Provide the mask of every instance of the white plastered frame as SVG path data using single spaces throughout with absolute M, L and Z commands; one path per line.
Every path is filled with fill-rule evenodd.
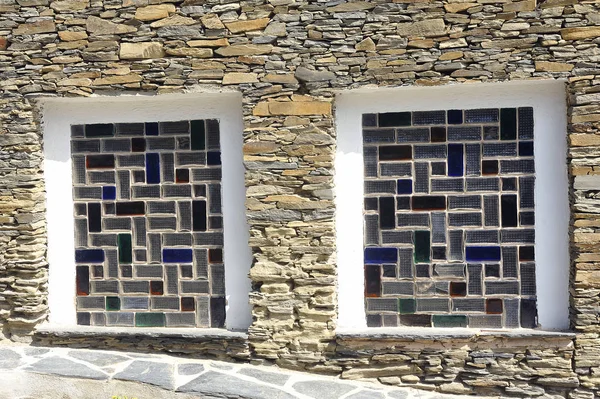
M 225 284 L 227 302 L 226 325 L 229 330 L 245 330 L 251 324 L 251 314 L 248 298 L 250 287 L 249 273 L 251 262 L 251 254 L 248 245 L 248 228 L 245 216 L 245 204 L 244 171 L 242 153 L 243 137 L 242 101 L 240 93 L 195 93 L 152 96 L 139 95 L 101 96 L 82 99 L 42 99 L 44 146 L 44 173 L 47 197 L 48 254 L 49 270 L 49 324 L 59 326 L 76 326 L 75 290 L 74 229 L 70 143 L 70 124 L 113 123 L 190 120 L 195 119 L 220 119 L 223 180 L 222 184 L 223 196 Z
M 385 112 L 514 107 L 530 106 L 534 108 L 534 135 L 536 180 L 535 193 L 536 215 L 536 260 L 538 308 L 538 320 L 543 330 L 567 330 L 569 325 L 568 313 L 569 295 L 569 256 L 568 237 L 569 215 L 567 165 L 567 138 L 566 93 L 563 81 L 523 81 L 503 83 L 450 85 L 441 87 L 418 87 L 386 89 L 360 89 L 341 92 L 336 96 L 336 114 L 337 148 L 335 164 L 337 259 L 338 263 L 338 331 L 348 331 L 366 328 L 364 304 L 363 255 L 363 167 L 361 117 L 363 113 L 380 113 Z

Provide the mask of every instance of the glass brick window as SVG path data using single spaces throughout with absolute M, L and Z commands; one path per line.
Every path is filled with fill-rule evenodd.
M 149 121 L 145 123 L 112 123 L 71 125 L 71 151 L 75 228 L 76 294 L 77 324 L 100 326 L 174 327 L 223 327 L 225 322 L 225 292 L 223 256 L 223 227 L 221 185 L 221 158 L 219 121 L 215 119 L 186 121 Z
M 535 328 L 537 324 L 535 263 L 534 144 L 533 107 L 513 108 L 451 109 L 434 111 L 394 112 L 362 115 L 362 133 L 364 165 L 364 277 L 367 326 L 395 326 L 497 328 Z

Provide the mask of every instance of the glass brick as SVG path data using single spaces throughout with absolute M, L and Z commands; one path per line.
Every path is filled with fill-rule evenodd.
M 491 123 L 499 121 L 499 109 L 472 109 L 465 111 L 465 123 Z
M 535 244 L 535 230 L 531 229 L 505 229 L 501 231 L 501 242 L 504 243 L 530 244 Z
M 501 140 L 515 140 L 517 137 L 517 110 L 514 108 L 502 108 L 500 114 L 500 136 Z
M 79 138 L 84 137 L 84 125 L 72 125 L 70 126 L 71 134 L 71 138 Z
M 448 141 L 457 141 L 461 142 L 468 141 L 480 141 L 482 137 L 482 130 L 481 126 L 449 126 L 447 132 L 447 137 Z
M 464 213 L 449 213 L 448 217 L 449 225 L 453 227 L 472 226 L 482 226 L 482 220 L 481 213 L 475 213 L 471 212 L 467 213 Z
M 130 265 L 123 265 L 118 268 L 121 270 L 121 278 L 132 278 L 133 276 L 133 267 Z
M 414 164 L 415 173 L 414 186 L 414 193 L 429 193 L 429 171 L 428 164 L 420 162 Z
M 485 281 L 485 289 L 486 295 L 519 295 L 519 281 Z
M 190 130 L 190 122 L 186 121 L 175 121 L 173 122 L 159 122 L 158 126 L 160 135 L 185 135 L 189 134 Z M 192 126 L 197 122 L 204 122 L 202 121 L 192 121 Z
M 149 298 L 145 297 L 122 297 L 122 308 L 125 310 L 147 310 L 149 307 Z
M 534 144 L 531 140 L 530 142 L 519 142 L 519 156 L 533 156 L 534 154 Z
M 488 191 L 492 191 L 497 192 L 499 189 L 499 178 L 466 178 L 466 188 L 468 192 L 476 192 L 481 191 L 485 192 Z
M 145 135 L 150 136 L 157 136 L 159 133 L 159 129 L 158 124 L 159 123 L 155 122 L 144 123 L 145 127 Z
M 135 276 L 138 278 L 150 279 L 151 278 L 163 278 L 163 267 L 159 265 L 152 266 L 144 265 L 134 265 L 135 272 Z
M 504 299 L 504 324 L 505 328 L 520 328 L 519 305 L 519 299 Z
M 196 151 L 194 152 L 179 152 L 175 154 L 176 166 L 206 166 L 206 152 L 200 152 Z
M 209 294 L 209 281 L 187 281 L 183 280 L 185 281 L 181 281 L 181 290 L 182 294 Z
M 194 262 L 196 273 L 196 278 L 201 279 L 208 279 L 208 253 L 206 249 L 201 249 L 195 248 L 193 249 L 194 257 Z
M 389 113 L 381 113 L 378 115 L 379 125 L 380 127 L 411 126 L 411 112 L 391 112 Z
M 485 302 L 483 298 L 452 298 L 452 312 L 485 312 Z
M 430 128 L 431 142 L 433 143 L 442 142 L 446 142 L 447 134 L 446 127 L 439 126 L 435 126 Z
M 481 316 L 469 315 L 468 320 L 469 324 L 469 328 L 477 328 L 494 329 L 498 329 L 502 328 L 502 316 L 489 315 Z
M 499 220 L 500 215 L 499 212 L 499 198 L 496 196 L 484 196 L 484 225 L 487 227 L 495 227 L 499 226 L 500 221 Z
M 147 150 L 153 151 L 168 150 L 175 150 L 175 138 L 171 137 L 155 137 L 151 138 L 146 138 L 146 146 Z
M 163 281 L 150 281 L 150 294 L 153 295 L 163 295 L 164 293 L 164 285 Z
M 131 145 L 131 139 L 106 139 L 102 141 L 102 152 L 129 152 L 132 150 Z
M 149 248 L 148 249 L 150 262 L 156 263 L 160 263 L 162 259 L 161 237 L 160 234 L 155 233 L 147 234 L 148 240 L 148 244 Z
M 414 145 L 414 159 L 445 159 L 447 156 L 447 145 Z
M 378 177 L 378 164 L 377 151 L 377 147 L 371 146 L 364 146 L 363 151 L 364 173 L 365 177 Z
M 466 243 L 499 243 L 499 235 L 497 230 L 466 230 Z
M 432 327 L 431 319 L 432 315 L 418 314 L 409 314 L 407 315 L 400 315 L 400 325 L 404 326 L 419 327 Z
M 397 180 L 397 194 L 412 194 L 412 187 L 413 185 L 412 180 L 408 179 L 401 179 Z
M 465 256 L 467 261 L 470 262 L 501 261 L 501 248 L 497 246 L 467 246 L 465 249 Z
M 364 183 L 365 194 L 396 194 L 396 180 L 366 180 Z
M 388 277 L 395 278 L 397 274 L 396 271 L 396 265 L 382 265 L 382 276 L 384 277 Z
M 412 165 L 409 163 L 382 163 L 379 165 L 381 176 L 400 176 L 405 177 L 403 176 L 410 177 L 412 174 Z
M 130 175 L 129 171 L 118 171 L 117 174 L 119 199 L 124 200 L 130 199 L 131 192 L 130 187 Z
M 137 262 L 147 262 L 147 253 L 145 249 L 134 249 L 134 261 Z
M 176 214 L 175 201 L 166 201 L 163 200 L 159 201 L 147 201 L 148 214 L 154 215 L 155 214 Z
M 365 215 L 365 245 L 379 245 L 379 215 Z
M 463 111 L 461 110 L 448 110 L 448 115 L 447 113 L 448 119 L 448 124 L 455 125 L 464 123 L 463 122 Z
M 123 293 L 128 294 L 149 294 L 149 281 L 122 281 L 121 284 Z
M 534 121 L 533 108 L 529 107 L 518 108 L 518 135 L 520 140 L 532 140 L 534 137 Z
M 467 287 L 468 291 L 468 295 L 482 295 L 482 267 L 483 266 L 479 265 L 467 264 L 468 278 L 468 285 Z
M 476 175 L 476 176 L 481 174 L 481 144 L 466 144 L 466 175 Z
M 151 301 L 151 308 L 154 310 L 172 310 L 179 311 L 179 303 L 180 301 L 178 297 L 153 297 Z
M 363 143 L 394 143 L 396 140 L 395 129 L 363 129 Z
M 116 136 L 140 136 L 144 134 L 144 123 L 120 123 L 116 125 Z
M 451 264 L 434 264 L 434 275 L 436 276 L 448 278 L 465 278 L 465 264 L 458 264 L 455 263 Z
M 110 280 L 110 281 L 91 281 L 92 287 L 92 292 L 95 294 L 103 293 L 110 294 L 119 294 L 119 286 L 117 281 Z
M 135 313 L 135 327 L 165 327 L 166 323 L 165 313 Z
M 75 252 L 75 259 L 76 263 L 104 263 L 104 251 L 101 249 L 76 249 Z
M 448 209 L 456 210 L 461 209 L 481 209 L 481 196 L 471 195 L 463 195 L 459 196 L 448 196 Z
M 520 212 L 520 225 L 523 226 L 534 226 L 535 224 L 535 217 L 534 212 Z
M 496 264 L 486 264 L 485 267 L 485 277 L 488 278 L 499 278 L 501 277 L 500 270 L 500 265 Z
M 163 254 L 162 258 L 164 263 L 192 263 L 193 257 L 192 249 L 172 248 L 168 249 L 163 249 Z
M 209 184 L 208 187 L 209 209 L 209 212 L 213 214 L 219 214 L 222 212 L 221 207 L 221 184 Z
M 97 247 L 108 246 L 117 246 L 117 235 L 115 234 L 90 234 L 89 239 L 90 237 L 91 246 Z
M 526 208 L 534 208 L 535 200 L 534 190 L 535 188 L 535 177 L 519 177 L 519 205 L 521 209 Z
M 223 244 L 223 232 L 205 232 L 203 233 L 194 233 L 194 245 L 220 246 L 224 245 Z
M 89 171 L 88 174 L 88 180 L 90 184 L 115 184 L 115 175 L 114 171 Z
M 450 301 L 446 298 L 417 298 L 416 302 L 417 304 L 417 312 L 449 312 L 449 307 Z
M 381 327 L 383 323 L 382 320 L 382 316 L 377 314 L 367 314 L 367 326 L 370 327 Z
M 161 194 L 161 185 L 148 185 L 144 186 L 133 186 L 133 198 L 138 199 L 156 199 L 160 198 Z
M 71 143 L 71 151 L 73 154 L 84 153 L 96 153 L 100 152 L 100 140 L 73 140 Z
M 408 160 L 412 160 L 412 146 L 408 145 L 383 145 L 379 147 L 378 153 L 379 155 L 379 161 L 389 161 Z
M 78 247 L 84 247 L 88 245 L 88 223 L 86 219 L 75 219 L 75 225 L 74 223 L 75 233 L 75 245 Z
M 146 153 L 146 182 L 149 184 L 156 184 L 160 183 L 160 163 L 159 154 L 155 153 Z
M 396 130 L 397 136 L 397 143 L 412 142 L 430 142 L 429 132 L 429 128 L 402 128 Z
M 400 196 L 396 197 L 396 209 L 399 210 L 410 210 L 411 208 L 411 201 L 410 203 L 411 198 L 407 196 Z
M 74 200 L 100 200 L 102 196 L 102 187 L 74 187 Z
M 191 198 L 192 192 L 191 185 L 178 184 L 176 185 L 162 185 L 162 194 L 164 198 Z
M 397 214 L 397 223 L 398 227 L 407 227 L 411 226 L 428 227 L 429 225 L 429 214 Z
M 108 278 L 118 278 L 119 274 L 118 252 L 116 248 L 109 249 L 105 249 L 105 253 L 108 272 Z
M 148 218 L 148 229 L 151 231 L 163 230 L 166 231 L 172 231 L 176 230 L 177 226 L 177 221 L 175 217 L 165 217 L 153 216 Z
M 160 153 L 160 159 L 162 178 L 162 182 L 175 182 L 175 172 L 174 155 L 171 153 Z
M 164 246 L 192 246 L 192 235 L 189 233 L 163 233 L 162 236 Z
M 370 247 L 364 249 L 364 259 L 366 264 L 397 263 L 398 257 L 397 248 L 390 248 L 380 247 L 378 248 Z
M 464 163 L 463 154 L 464 148 L 462 144 L 448 144 L 448 159 L 447 164 L 448 176 L 456 177 L 463 176 L 464 172 Z
M 102 155 L 86 155 L 86 167 L 89 171 L 89 169 L 107 169 L 114 168 L 115 164 L 115 156 L 111 154 L 107 155 L 106 153 Z
M 192 231 L 192 211 L 191 202 L 186 201 L 184 202 L 178 202 L 177 205 L 178 212 L 177 213 L 179 224 L 179 231 Z
M 517 278 L 518 276 L 517 247 L 502 247 L 503 272 L 503 278 Z
M 415 256 L 415 263 L 421 263 L 430 261 L 430 245 L 431 247 L 430 232 L 428 231 L 414 231 Z
M 432 235 L 432 243 L 446 243 L 446 215 L 443 213 L 431 213 Z
M 120 155 L 116 156 L 117 162 L 117 167 L 124 167 L 129 168 L 136 167 L 145 168 L 145 158 L 144 154 L 132 154 L 130 155 Z
M 482 163 L 482 167 L 481 174 L 486 175 L 497 175 L 499 171 L 499 162 L 496 160 L 484 160 Z
M 88 312 L 77 312 L 76 317 L 78 326 L 79 325 L 91 325 L 91 314 Z
M 120 312 L 111 312 L 106 314 L 106 325 L 111 326 L 130 327 L 134 327 L 134 313 Z
M 511 174 L 514 173 L 527 173 L 532 174 L 535 172 L 534 159 L 521 159 L 517 160 L 500 160 L 500 169 L 501 173 Z
M 114 136 L 115 129 L 113 124 L 89 124 L 85 126 L 85 136 L 89 138 L 94 137 L 110 137 Z
M 483 134 L 484 140 L 488 141 L 495 140 L 499 140 L 500 137 L 499 128 L 498 126 L 483 126 Z
M 451 230 L 448 232 L 449 236 L 449 260 L 460 261 L 464 260 L 463 251 L 463 230 Z
M 418 277 L 429 278 L 431 277 L 430 265 L 428 264 L 419 264 L 415 265 L 415 277 L 420 278 Z
M 520 273 L 521 295 L 528 296 L 536 296 L 536 279 L 535 264 L 531 263 L 524 263 L 520 265 Z
M 362 126 L 364 127 L 368 127 L 377 126 L 377 114 L 363 114 L 362 117 Z
M 510 227 L 517 227 L 518 223 L 517 208 L 517 195 L 502 195 L 500 203 L 501 207 L 501 224 L 503 228 Z
M 183 313 L 178 313 L 169 312 L 165 313 L 166 319 L 166 327 L 195 327 L 196 323 L 194 314 L 190 313 L 187 314 Z
M 446 111 L 417 111 L 413 113 L 413 125 L 441 125 L 446 124 Z
M 464 189 L 464 184 L 463 179 L 431 179 L 431 192 L 462 192 Z
M 200 182 L 215 180 L 220 182 L 222 173 L 220 168 L 204 168 L 202 169 L 192 169 L 192 180 L 195 182 L 201 181 Z
M 397 315 L 387 314 L 383 314 L 382 316 L 383 322 L 383 326 L 386 327 L 397 327 L 398 325 L 398 317 Z
M 398 313 L 398 300 L 395 298 L 366 298 L 367 308 L 367 312 L 391 312 Z
M 215 119 L 207 119 L 205 122 L 206 131 L 207 147 L 208 150 L 220 150 L 220 133 L 219 120 Z
M 168 296 L 169 295 L 177 295 L 179 292 L 179 279 L 178 270 L 177 266 L 167 265 L 165 268 L 165 283 Z
M 76 292 L 78 296 L 86 296 L 90 294 L 90 283 L 89 266 L 76 266 Z
M 101 207 L 100 203 L 87 203 L 88 212 L 87 210 L 88 216 L 88 232 L 92 233 L 95 232 L 102 232 L 102 220 Z
M 410 296 L 414 295 L 414 285 L 412 281 L 385 281 L 381 283 L 382 289 L 382 294 L 385 295 L 410 295 Z
M 195 120 L 191 122 L 191 150 L 206 150 L 206 133 L 205 124 L 203 120 Z
M 146 148 L 146 140 L 143 138 L 132 138 L 130 142 L 131 142 L 131 151 L 134 152 L 145 152 Z
M 414 257 L 412 248 L 398 248 L 398 257 L 399 261 L 398 272 L 398 278 L 413 278 L 413 261 Z

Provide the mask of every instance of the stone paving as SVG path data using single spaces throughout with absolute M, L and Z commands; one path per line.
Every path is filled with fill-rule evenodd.
M 27 374 L 34 373 L 62 377 L 101 381 L 128 381 L 136 383 L 148 384 L 176 393 L 184 393 L 208 397 L 256 399 L 343 399 L 449 399 L 462 397 L 406 388 L 390 387 L 368 382 L 342 380 L 330 377 L 283 370 L 273 367 L 229 363 L 210 360 L 187 359 L 166 355 L 145 354 L 96 350 L 21 346 L 0 347 L 0 375 L 8 371 Z

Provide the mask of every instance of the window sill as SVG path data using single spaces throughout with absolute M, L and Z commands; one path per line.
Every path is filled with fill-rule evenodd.
M 223 329 L 216 329 L 176 328 L 170 328 L 114 327 L 74 326 L 44 324 L 37 327 L 34 335 L 43 336 L 76 337 L 84 337 L 89 338 L 100 337 L 104 338 L 109 337 L 131 337 L 131 336 L 151 338 L 189 338 L 202 341 L 217 340 L 247 340 L 248 336 L 246 332 L 234 331 L 230 331 Z
M 340 329 L 336 330 L 336 337 L 343 339 L 389 339 L 422 340 L 463 339 L 469 339 L 483 336 L 503 338 L 529 338 L 552 339 L 576 339 L 577 333 L 566 331 L 551 331 L 522 329 L 506 330 L 455 328 L 438 329 L 414 327 L 412 328 L 383 328 Z

